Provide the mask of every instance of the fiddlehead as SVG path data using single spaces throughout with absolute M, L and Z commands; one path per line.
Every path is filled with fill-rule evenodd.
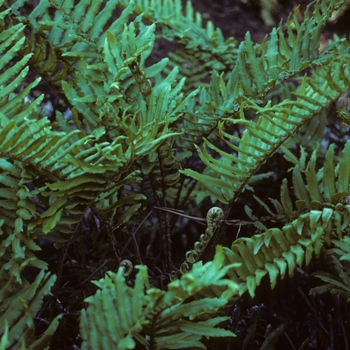
M 189 250 L 186 254 L 186 260 L 182 263 L 178 272 L 173 272 L 171 279 L 175 279 L 175 278 L 179 277 L 179 272 L 183 274 L 191 271 L 193 264 L 198 261 L 203 252 L 213 236 L 215 231 L 223 217 L 223 212 L 221 208 L 217 207 L 212 207 L 208 212 L 206 217 L 207 223 L 207 227 L 204 234 L 201 235 L 199 241 L 195 242 L 194 249 Z
M 127 259 L 120 261 L 119 267 L 123 267 L 123 276 L 125 277 L 129 277 L 131 274 L 133 270 L 133 265 L 131 261 Z

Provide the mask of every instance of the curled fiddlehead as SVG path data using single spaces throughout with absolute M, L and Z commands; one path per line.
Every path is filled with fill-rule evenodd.
M 215 231 L 223 217 L 223 212 L 221 208 L 217 207 L 212 207 L 208 212 L 206 217 L 207 223 L 207 227 L 204 234 L 200 235 L 199 241 L 195 242 L 194 249 L 189 250 L 186 254 L 186 259 L 181 265 L 179 271 L 172 273 L 171 278 L 172 280 L 178 277 L 180 273 L 183 274 L 191 271 L 192 265 L 199 260 L 200 257 L 213 236 Z
M 123 272 L 124 277 L 126 277 L 130 276 L 133 270 L 133 265 L 131 261 L 126 259 L 120 262 L 119 267 L 122 267 L 124 271 Z

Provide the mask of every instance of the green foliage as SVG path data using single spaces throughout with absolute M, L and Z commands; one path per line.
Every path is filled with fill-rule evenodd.
M 313 291 L 323 292 L 327 290 L 349 298 L 349 271 L 343 271 L 341 264 L 349 259 L 350 144 L 322 147 L 330 107 L 350 89 L 349 42 L 336 36 L 320 53 L 320 37 L 325 24 L 344 1 L 316 1 L 308 6 L 301 24 L 296 13 L 269 34 L 261 44 L 253 44 L 249 32 L 238 46 L 233 37 L 226 40 L 209 20 L 205 28 L 201 14 L 195 13 L 189 1 L 184 9 L 180 0 L 40 0 L 33 9 L 25 0 L 0 0 L 0 223 L 1 223 L 0 305 L 0 349 L 47 347 L 61 316 L 50 317 L 48 329 L 36 337 L 34 320 L 56 279 L 47 272 L 49 258 L 45 259 L 45 249 L 52 242 L 56 248 L 63 248 L 57 272 L 57 281 L 50 300 L 53 315 L 67 252 L 73 246 L 83 266 L 69 298 L 79 313 L 83 349 L 131 349 L 140 344 L 148 349 L 206 348 L 203 337 L 232 337 L 235 334 L 219 325 L 228 319 L 224 309 L 248 292 L 253 298 L 259 291 L 258 287 L 266 274 L 272 288 L 287 275 L 329 250 L 336 270 L 314 274 L 328 284 Z M 271 198 L 272 208 L 254 194 L 260 209 L 266 210 L 269 216 L 259 220 L 251 207 L 245 210 L 257 232 L 233 241 L 231 248 L 216 245 L 234 203 L 242 198 L 245 189 L 254 191 L 260 181 L 272 175 L 272 172 L 258 173 L 263 164 L 270 162 L 274 154 L 283 150 L 286 159 L 293 164 L 290 180 L 283 179 L 279 199 Z M 173 241 L 177 233 L 186 235 L 184 221 L 177 224 L 166 209 L 156 217 L 147 212 L 154 207 L 206 211 L 209 201 L 227 205 L 223 211 L 217 208 L 207 216 L 207 229 L 180 263 L 174 260 Z M 51 89 L 62 109 L 56 108 L 49 119 L 43 107 L 44 95 L 32 97 L 42 85 Z M 176 52 L 157 61 L 152 53 L 159 37 L 180 45 Z M 92 283 L 99 288 L 87 292 L 81 288 L 94 274 L 102 270 L 104 277 Z M 126 257 L 136 262 L 140 271 L 135 275 L 120 267 Z M 275 332 L 267 335 L 262 346 L 271 347 L 285 327 L 277 327 Z M 207 259 L 205 249 L 208 245 L 216 248 L 215 257 L 204 264 L 199 258 Z M 164 285 L 175 266 L 180 266 L 181 277 Z M 24 276 L 31 275 L 27 267 L 41 271 L 29 283 Z M 349 120 L 345 108 L 337 113 L 345 123 Z M 152 257 L 155 241 L 160 245 Z M 78 267 L 76 257 L 69 260 Z
M 296 26 L 296 34 L 289 29 L 287 39 L 282 35 L 282 27 L 272 30 L 269 41 L 265 41 L 258 50 L 254 50 L 249 34 L 240 45 L 236 65 L 227 82 L 214 73 L 212 84 L 213 93 L 221 114 L 235 102 L 242 100 L 239 117 L 225 117 L 218 123 L 218 130 L 221 138 L 229 148 L 229 152 L 224 151 L 208 140 L 204 140 L 203 148 L 196 147 L 201 159 L 211 169 L 216 171 L 212 174 L 204 174 L 188 169 L 184 170 L 185 174 L 201 182 L 208 192 L 221 202 L 226 203 L 238 196 L 257 169 L 263 163 L 293 134 L 312 118 L 318 115 L 345 92 L 349 85 L 349 75 L 347 62 L 348 52 L 336 54 L 331 61 L 324 54 L 318 55 L 317 51 L 322 27 L 333 8 L 326 7 L 324 3 L 315 9 L 312 17 L 306 16 L 303 23 Z M 314 63 L 318 63 L 311 76 L 305 75 L 299 86 L 294 90 L 292 98 L 287 98 L 272 106 L 269 102 L 261 107 L 261 98 L 274 86 L 297 71 L 309 67 Z M 232 123 L 244 127 L 241 138 L 225 131 Z M 256 120 L 246 120 L 244 113 L 246 107 L 255 110 L 260 117 Z M 287 28 L 298 21 L 295 17 L 288 20 Z M 306 31 L 311 35 L 305 35 Z
M 231 265 L 224 265 L 224 255 L 222 249 L 219 245 L 213 261 L 204 265 L 200 262 L 194 264 L 190 273 L 184 275 L 179 279 L 168 284 L 168 290 L 164 291 L 150 287 L 146 266 L 140 266 L 136 278 L 134 288 L 127 286 L 123 274 L 122 268 L 116 273 L 109 272 L 103 280 L 93 282 L 100 288 L 95 295 L 90 297 L 85 300 L 89 305 L 87 309 L 82 311 L 80 324 L 83 341 L 82 349 L 133 349 L 136 344 L 134 338 L 147 349 L 179 349 L 192 347 L 201 348 L 206 348 L 200 340 L 203 336 L 214 337 L 235 336 L 230 331 L 214 327 L 228 318 L 224 316 L 213 317 L 221 307 L 227 303 L 231 296 L 237 294 L 237 285 L 230 280 L 223 278 Z M 195 301 L 189 299 L 204 290 L 214 290 L 219 288 L 226 290 L 218 297 L 198 295 Z M 104 336 L 100 337 L 100 331 Z
M 35 336 L 34 318 L 41 308 L 43 303 L 43 297 L 48 294 L 56 279 L 56 277 L 42 271 L 38 274 L 33 283 L 28 283 L 22 276 L 23 271 L 35 258 L 27 259 L 25 252 L 25 248 L 21 247 L 17 237 L 13 233 L 1 242 L 0 255 L 1 262 L 0 277 L 0 305 L 1 309 L 0 320 L 1 327 L 0 336 L 0 348 L 5 350 L 9 348 L 18 349 L 44 349 L 48 348 L 51 338 L 57 328 L 59 316 L 54 319 L 44 333 L 37 340 Z M 2 230 L 0 234 L 5 234 Z

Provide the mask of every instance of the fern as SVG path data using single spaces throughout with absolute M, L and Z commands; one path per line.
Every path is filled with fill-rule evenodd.
M 269 102 L 264 108 L 257 105 L 252 98 L 270 89 L 271 85 L 277 82 L 279 74 L 290 74 L 309 65 L 317 57 L 305 55 L 301 57 L 299 52 L 304 45 L 308 45 L 308 38 L 303 35 L 304 30 L 310 25 L 317 26 L 314 22 L 316 17 L 319 21 L 320 28 L 325 22 L 326 14 L 322 17 L 316 8 L 314 18 L 306 17 L 302 25 L 297 28 L 297 37 L 289 31 L 289 46 L 282 36 L 277 47 L 277 31 L 272 31 L 270 42 L 261 48 L 262 54 L 260 59 L 256 58 L 249 36 L 245 40 L 240 49 L 241 55 L 246 61 L 239 60 L 226 86 L 223 80 L 216 77 L 218 83 L 211 85 L 216 87 L 215 93 L 217 106 L 229 107 L 236 99 L 241 98 L 246 102 L 246 106 L 254 110 L 260 115 L 257 121 L 245 119 L 243 106 L 238 119 L 224 118 L 219 123 L 219 131 L 221 138 L 235 154 L 225 152 L 206 139 L 202 148 L 196 146 L 199 156 L 207 167 L 215 172 L 215 176 L 201 174 L 191 169 L 183 170 L 184 174 L 192 177 L 201 182 L 208 192 L 223 203 L 227 203 L 233 198 L 235 199 L 244 188 L 247 182 L 255 172 L 286 140 L 306 123 L 337 99 L 348 89 L 349 85 L 347 66 L 347 54 L 337 56 L 330 65 L 320 65 L 311 77 L 305 76 L 301 84 L 294 93 L 295 99 L 286 99 L 272 107 Z M 226 132 L 227 124 L 238 124 L 244 128 L 241 138 Z M 280 59 L 284 61 L 288 68 L 283 72 L 278 72 Z M 211 152 L 216 152 L 220 159 L 208 152 L 208 147 Z M 320 32 L 315 29 L 313 36 Z M 243 81 L 242 85 L 236 81 Z M 285 55 L 290 58 L 286 61 Z M 327 11 L 323 5 L 322 10 Z M 315 37 L 313 42 L 318 42 Z
M 191 273 L 185 275 L 179 280 L 169 283 L 167 292 L 151 287 L 149 283 L 146 267 L 140 265 L 133 289 L 125 284 L 122 267 L 116 274 L 111 272 L 103 279 L 94 282 L 100 289 L 96 294 L 85 301 L 89 304 L 87 309 L 82 311 L 80 324 L 83 338 L 82 349 L 113 349 L 117 347 L 121 349 L 135 348 L 136 344 L 135 339 L 147 349 L 176 349 L 192 347 L 205 348 L 200 340 L 203 336 L 210 337 L 235 336 L 230 331 L 214 327 L 228 318 L 223 316 L 208 318 L 211 314 L 216 313 L 218 309 L 227 303 L 229 297 L 236 293 L 236 285 L 229 280 L 223 278 L 230 265 L 223 267 L 224 257 L 222 250 L 218 247 L 217 253 L 213 261 L 203 265 L 199 263 L 194 264 Z M 203 297 L 193 301 L 188 300 L 204 288 L 211 289 L 224 287 L 226 291 L 218 297 Z M 110 337 L 99 337 L 100 332 L 113 335 Z M 105 315 L 101 320 L 100 315 Z
M 26 258 L 25 248 L 22 247 L 17 237 L 13 234 L 2 240 L 1 244 L 0 253 L 1 268 L 0 271 L 0 303 L 1 307 L 0 320 L 1 329 L 0 333 L 1 341 L 1 349 L 26 347 L 27 349 L 48 348 L 52 336 L 58 326 L 59 316 L 54 319 L 44 333 L 37 340 L 34 333 L 35 331 L 35 325 L 34 318 L 41 308 L 43 303 L 43 297 L 48 294 L 55 281 L 56 277 L 42 271 L 37 275 L 34 282 L 30 284 L 23 278 L 22 273 L 25 268 L 31 264 L 36 258 Z M 2 230 L 4 222 L 2 220 L 0 230 L 0 234 L 5 234 Z
M 56 282 L 50 301 L 53 314 L 67 254 L 82 255 L 70 259 L 72 266 L 78 266 L 77 282 L 72 293 L 81 310 L 84 297 L 87 305 L 81 312 L 80 329 L 84 349 L 134 348 L 138 344 L 150 349 L 199 347 L 205 348 L 203 337 L 233 337 L 233 333 L 220 327 L 229 304 L 248 293 L 254 298 L 263 277 L 269 275 L 271 288 L 287 274 L 292 276 L 296 268 L 308 264 L 326 249 L 341 260 L 348 260 L 350 141 L 345 144 L 342 154 L 333 144 L 323 151 L 322 140 L 330 106 L 350 88 L 349 45 L 345 39 L 334 38 L 322 52 L 318 51 L 322 29 L 334 11 L 341 7 L 343 1 L 317 1 L 309 5 L 301 24 L 294 13 L 259 45 L 253 43 L 249 33 L 238 47 L 234 38 L 224 39 L 221 31 L 210 22 L 204 27 L 201 14 L 195 13 L 189 1 L 184 9 L 180 0 L 41 1 L 29 11 L 24 0 L 0 2 L 0 200 L 1 246 L 1 347 L 44 348 L 59 323 L 56 317 L 45 333 L 35 340 L 33 319 L 41 307 L 43 298 Z M 280 149 L 292 164 L 291 182 L 283 180 L 279 199 L 271 198 L 271 205 L 254 195 L 259 206 L 267 211 L 268 217 L 260 220 L 248 205 L 245 209 L 259 233 L 235 240 L 230 248 L 217 245 L 223 222 L 245 188 L 254 191 L 257 182 L 272 174 L 257 172 Z M 210 201 L 229 204 L 208 220 L 208 227 L 190 251 L 186 242 L 189 235 L 184 221 L 177 223 L 166 208 L 155 216 L 151 210 L 154 206 L 187 209 L 202 214 Z M 44 82 L 50 86 L 70 116 L 56 110 L 51 120 L 42 113 L 43 96 L 28 98 Z M 39 253 L 48 240 L 63 249 L 56 277 L 46 272 L 47 264 Z M 159 36 L 183 46 L 157 63 L 151 53 Z M 333 291 L 347 296 L 347 277 L 341 273 L 338 261 L 337 277 L 318 273 Z M 184 258 L 174 262 L 172 245 L 178 234 L 184 239 Z M 125 274 L 125 258 L 139 262 L 138 274 Z M 97 293 L 82 287 L 101 270 L 105 277 L 96 281 Z M 34 282 L 27 283 L 25 266 L 34 266 L 40 270 Z M 200 259 L 207 256 L 205 250 L 210 245 L 216 248 L 215 258 L 204 264 Z M 182 277 L 166 284 L 174 265 L 180 266 Z M 267 336 L 263 346 L 271 346 L 284 327 L 277 327 L 275 335 Z M 299 156 L 294 155 L 297 143 L 300 149 Z M 154 272 L 148 265 L 150 261 L 154 262 Z M 121 265 L 117 274 L 111 271 Z
M 231 263 L 236 262 L 242 262 L 242 267 L 228 272 L 233 281 L 241 284 L 241 291 L 248 290 L 249 294 L 254 298 L 256 287 L 260 285 L 262 279 L 265 275 L 269 275 L 271 287 L 274 288 L 277 282 L 279 276 L 283 279 L 287 273 L 292 276 L 297 266 L 308 265 L 313 257 L 318 257 L 323 246 L 322 239 L 325 232 L 331 232 L 332 225 L 335 225 L 331 219 L 334 211 L 328 209 L 321 211 L 313 210 L 309 213 L 300 215 L 299 218 L 284 226 L 280 229 L 269 229 L 260 235 L 255 235 L 251 238 L 241 238 L 235 241 L 232 245 L 231 250 L 227 248 L 225 252 L 227 257 L 227 261 Z
M 350 220 L 348 202 L 350 172 L 349 171 L 349 152 L 350 142 L 348 141 L 345 146 L 337 167 L 334 167 L 334 147 L 330 147 L 326 154 L 324 167 L 316 171 L 316 150 L 312 155 L 308 164 L 304 167 L 307 183 L 305 184 L 300 168 L 300 164 L 296 164 L 293 171 L 293 184 L 296 201 L 293 205 L 286 180 L 281 187 L 281 202 L 271 198 L 276 213 L 258 199 L 268 212 L 271 220 L 279 221 L 286 224 L 281 228 L 266 229 L 262 221 L 255 225 L 266 231 L 260 235 L 256 235 L 251 238 L 242 238 L 234 241 L 230 250 L 226 249 L 227 258 L 230 263 L 236 262 L 241 263 L 243 268 L 232 271 L 231 278 L 237 283 L 242 282 L 253 297 L 256 289 L 264 275 L 269 274 L 271 286 L 275 286 L 278 276 L 284 277 L 287 271 L 291 276 L 297 266 L 308 265 L 313 256 L 318 257 L 323 246 L 330 247 L 332 241 L 337 246 L 348 247 L 334 239 L 344 239 L 347 243 L 346 229 Z M 254 216 L 250 215 L 254 221 Z

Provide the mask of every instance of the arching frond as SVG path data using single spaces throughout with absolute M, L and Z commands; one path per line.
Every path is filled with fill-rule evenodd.
M 248 291 L 251 296 L 254 297 L 256 288 L 260 285 L 262 279 L 265 275 L 269 276 L 271 287 L 274 288 L 279 277 L 283 279 L 287 273 L 292 276 L 297 266 L 308 265 L 313 256 L 318 257 L 323 246 L 322 241 L 324 235 L 331 234 L 335 220 L 336 215 L 331 208 L 326 208 L 322 211 L 313 210 L 308 213 L 300 215 L 299 218 L 284 226 L 280 229 L 270 229 L 259 235 L 255 235 L 250 238 L 241 238 L 233 242 L 231 249 L 225 248 L 227 263 L 241 263 L 240 267 L 230 270 L 228 273 L 232 280 L 239 284 L 241 292 Z
M 232 52 L 228 52 L 236 47 L 232 39 L 225 40 L 220 28 L 215 28 L 211 21 L 207 22 L 206 28 L 203 28 L 203 20 L 201 14 L 195 12 L 190 1 L 187 2 L 184 9 L 180 0 L 159 0 L 153 1 L 135 0 L 136 10 L 137 15 L 143 13 L 145 18 L 160 26 L 162 28 L 164 35 L 168 40 L 177 41 L 185 45 L 186 49 L 195 52 L 201 51 L 215 58 L 217 63 L 221 60 L 220 55 L 224 55 L 232 58 Z M 128 6 L 128 1 L 122 0 L 119 2 L 124 6 Z

